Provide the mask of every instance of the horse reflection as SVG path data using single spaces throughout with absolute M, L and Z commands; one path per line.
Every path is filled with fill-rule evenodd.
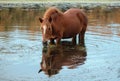
M 59 73 L 59 71 L 63 68 L 61 67 L 66 66 L 70 69 L 73 69 L 80 65 L 84 64 L 84 63 L 86 59 L 87 53 L 85 47 L 77 46 L 64 45 L 64 43 L 61 47 L 51 46 L 46 47 L 48 48 L 43 48 L 42 60 L 40 64 L 41 66 L 41 70 L 40 68 L 39 72 L 44 71 L 46 75 L 50 76 L 49 77 L 58 73 Z

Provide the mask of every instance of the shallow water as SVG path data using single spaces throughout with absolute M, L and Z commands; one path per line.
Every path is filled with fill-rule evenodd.
M 42 44 L 41 33 L 39 29 L 40 24 L 37 17 L 42 16 L 42 15 L 44 11 L 37 10 L 33 9 L 21 9 L 17 8 L 15 9 L 6 9 L 0 10 L 0 80 L 3 81 L 120 81 L 120 48 L 120 8 L 106 10 L 98 8 L 86 11 L 89 21 L 88 29 L 87 30 L 85 40 L 85 46 L 87 47 L 77 46 L 72 46 L 67 42 L 66 44 L 66 42 L 60 47 L 56 48 L 55 46 L 51 46 L 47 48 L 43 48 Z M 43 70 L 39 73 L 38 74 L 39 69 Z

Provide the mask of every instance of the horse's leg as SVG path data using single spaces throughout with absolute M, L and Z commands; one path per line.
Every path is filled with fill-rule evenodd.
M 84 41 L 85 31 L 81 31 L 79 34 L 79 44 L 84 46 Z
M 84 44 L 84 34 L 80 33 L 79 36 L 79 44 Z
M 56 39 L 56 45 L 59 45 L 61 40 L 60 36 L 59 38 Z
M 84 41 L 85 34 L 87 26 L 87 24 L 85 22 L 82 27 L 82 29 L 79 34 L 79 44 L 83 46 L 85 46 Z
M 50 44 L 55 44 L 54 39 L 51 38 L 50 40 Z
M 72 44 L 75 45 L 76 45 L 76 34 L 72 39 Z
M 56 40 L 56 45 L 59 46 L 60 44 L 60 42 L 63 36 L 63 31 L 61 31 L 61 33 L 60 31 Z

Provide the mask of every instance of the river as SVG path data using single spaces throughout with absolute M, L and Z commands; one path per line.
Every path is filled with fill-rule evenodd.
M 62 47 L 57 48 L 53 46 L 47 48 L 43 48 L 40 28 L 40 24 L 38 18 L 43 16 L 42 15 L 44 14 L 44 9 L 43 11 L 38 9 L 26 9 L 16 8 L 4 9 L 0 10 L 0 80 L 3 81 L 120 81 L 120 8 L 108 9 L 104 9 L 97 7 L 99 8 L 94 8 L 86 11 L 87 16 L 89 21 L 87 30 L 85 36 L 85 47 L 79 46 L 78 45 L 74 46 L 69 45 L 69 42 L 65 42 Z M 41 69 L 43 70 L 39 73 L 37 72 Z

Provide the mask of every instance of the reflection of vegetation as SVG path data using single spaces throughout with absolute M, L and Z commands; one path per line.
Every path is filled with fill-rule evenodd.
M 113 8 L 115 9 L 108 8 L 108 9 L 101 7 L 96 7 L 98 8 L 94 8 L 93 10 L 88 10 L 88 13 L 87 13 L 89 21 L 89 25 L 92 27 L 88 27 L 88 30 L 93 31 L 99 33 L 97 32 L 104 34 L 111 34 L 114 32 L 112 31 L 114 30 L 110 29 L 114 27 L 109 28 L 111 27 L 108 27 L 110 23 L 111 24 L 118 23 L 116 24 L 120 23 L 120 16 L 119 18 L 120 14 L 119 15 L 120 11 L 120 8 Z M 98 31 L 97 28 L 100 28 Z M 117 29 L 117 28 L 118 27 L 114 28 Z M 118 32 L 117 32 L 118 34 L 120 33 Z
M 69 45 L 71 46 L 67 45 L 69 44 L 65 45 L 65 42 L 64 45 L 63 45 L 59 47 L 54 46 L 50 46 L 47 48 L 43 48 L 43 52 L 41 53 L 43 53 L 42 58 L 41 67 L 40 71 L 44 71 L 45 73 L 46 74 L 50 76 L 57 74 L 61 70 L 63 66 L 67 66 L 69 69 L 73 69 L 80 65 L 84 64 L 84 63 L 86 59 L 87 53 L 85 47 L 79 46 L 73 46 Z
M 38 31 L 40 26 L 40 24 L 38 19 L 40 16 L 41 18 L 44 13 L 44 8 L 43 10 L 39 9 L 35 9 L 23 8 L 10 8 L 6 9 L 1 9 L 0 12 L 0 31 L 2 31 L 15 30 L 16 28 L 16 27 L 21 30 L 29 30 L 35 32 L 33 31 Z M 114 22 L 119 24 L 120 22 L 120 16 L 119 18 L 120 14 L 119 15 L 120 11 L 120 8 L 117 8 L 111 9 L 111 7 L 107 8 L 108 9 L 104 8 L 106 6 L 98 6 L 98 7 L 91 9 L 87 9 L 87 13 L 89 21 L 89 25 L 92 27 L 88 27 L 88 31 L 89 29 L 90 28 L 95 31 L 98 31 L 94 28 L 91 28 L 97 25 L 98 26 L 104 27 L 103 30 L 101 30 L 102 33 L 104 29 L 105 31 L 106 29 L 108 33 L 110 33 L 113 31 L 109 28 L 105 29 L 106 26 L 107 28 L 107 25 L 114 23 Z M 117 33 L 119 36 L 120 34 L 120 33 L 118 30 Z M 115 29 L 117 30 L 119 29 Z
M 19 29 L 23 30 L 21 29 L 26 29 L 34 31 L 34 30 L 38 30 L 39 23 L 38 18 L 39 17 L 43 14 L 38 10 L 26 9 L 15 8 L 11 8 L 9 9 L 3 9 L 1 10 L 0 19 L 0 28 L 1 26 L 0 30 L 2 31 L 3 29 L 3 31 L 7 29 L 5 28 L 12 30 L 14 26 L 21 26 L 21 28 Z M 26 27 L 27 28 L 22 28 L 22 27 Z

